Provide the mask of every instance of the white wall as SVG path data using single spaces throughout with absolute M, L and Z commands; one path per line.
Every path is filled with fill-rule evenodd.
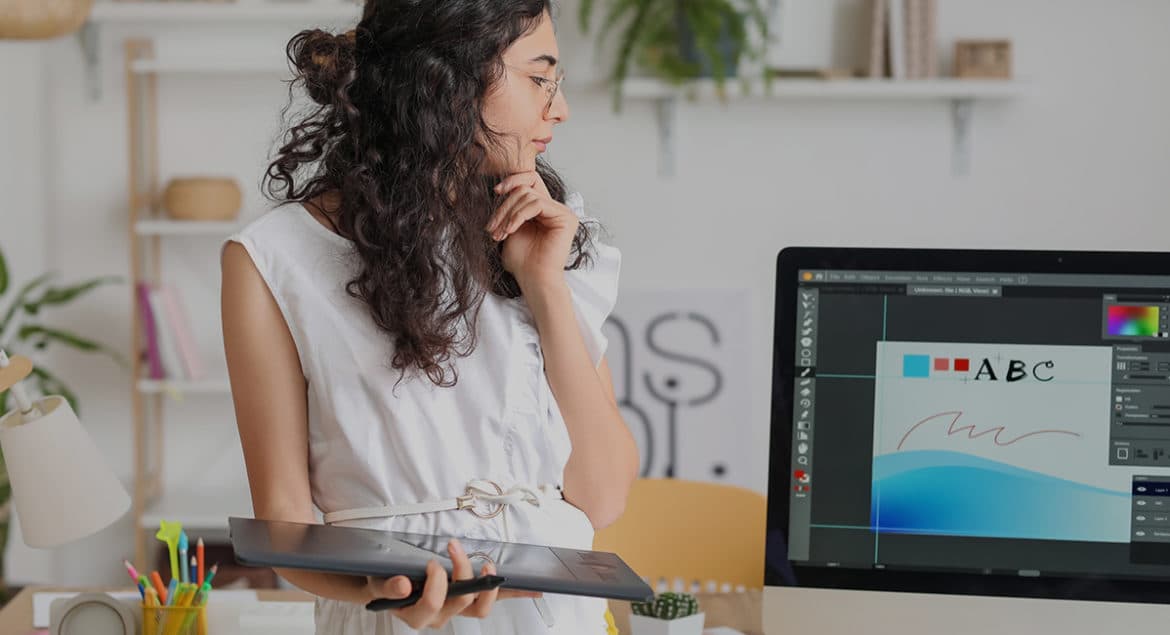
M 0 103 L 0 188 L 4 202 L 0 204 L 0 242 L 10 274 L 10 289 L 16 289 L 46 269 L 50 259 L 47 252 L 55 247 L 49 235 L 50 222 L 45 217 L 49 193 L 46 165 L 48 153 L 41 139 L 49 123 L 47 83 L 42 80 L 47 48 L 40 44 L 0 42 L 0 85 L 7 87 Z M 20 579 L 36 582 L 50 581 L 55 573 L 52 552 L 27 548 L 21 541 L 18 524 L 14 518 L 10 542 L 15 544 L 7 552 L 7 570 L 24 573 Z
M 1029 83 L 1024 96 L 1002 104 L 977 104 L 972 173 L 963 179 L 951 176 L 949 114 L 942 103 L 738 101 L 683 105 L 679 114 L 677 175 L 669 181 L 656 177 L 656 128 L 650 104 L 630 101 L 619 118 L 611 113 L 606 91 L 568 86 L 573 120 L 560 128 L 548 156 L 608 224 L 624 253 L 623 288 L 726 286 L 752 288 L 756 355 L 745 362 L 754 372 L 752 406 L 757 436 L 744 446 L 744 460 L 760 465 L 767 439 L 774 258 L 780 247 L 793 244 L 1120 249 L 1160 249 L 1170 221 L 1164 218 L 1170 161 L 1170 85 L 1160 80 L 1170 56 L 1170 4 L 1160 0 L 940 0 L 940 41 L 946 50 L 958 36 L 1008 36 L 1015 42 L 1017 74 Z M 69 278 L 127 271 L 124 85 L 115 28 L 106 31 L 102 101 L 86 101 L 80 50 L 71 39 L 36 48 L 0 47 L 5 142 L 0 157 L 5 194 L 0 242 L 10 255 L 36 242 L 13 238 L 28 233 L 52 244 L 43 265 L 59 267 Z M 189 77 L 162 81 L 163 176 L 184 171 L 223 170 L 237 175 L 245 186 L 255 183 L 283 96 L 280 86 L 254 79 Z M 85 419 L 113 463 L 130 479 L 129 377 L 108 360 L 64 352 L 54 359 L 81 395 Z M 177 406 L 167 431 L 184 449 L 168 459 L 169 473 L 182 476 L 206 461 L 239 462 L 230 406 L 226 397 L 207 397 Z M 186 290 L 206 354 L 220 360 L 215 239 L 182 243 L 167 272 Z M 132 553 L 128 521 L 59 555 L 62 583 L 120 582 L 119 559 Z M 125 348 L 129 346 L 129 289 L 105 289 L 57 320 Z M 560 33 L 562 53 L 574 82 L 596 78 L 601 69 L 574 21 L 576 2 L 563 3 Z M 9 575 L 14 581 L 45 578 L 41 563 L 14 564 Z M 39 84 L 27 75 L 29 58 L 46 66 Z M 30 155 L 47 164 L 47 170 L 28 172 Z M 49 189 L 42 195 L 24 193 L 40 179 Z M 856 11 L 857 0 L 842 0 L 843 16 Z M 47 117 L 40 134 L 29 134 L 37 117 Z M 272 45 L 279 56 L 283 42 L 273 36 Z M 856 50 L 838 40 L 834 50 Z

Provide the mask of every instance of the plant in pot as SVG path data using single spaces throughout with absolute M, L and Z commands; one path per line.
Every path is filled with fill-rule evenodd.
M 32 359 L 35 365 L 31 375 L 25 382 L 26 387 L 43 395 L 58 394 L 64 397 L 76 412 L 80 412 L 76 396 L 58 376 L 46 369 L 42 358 L 51 345 L 62 345 L 86 352 L 98 352 L 108 354 L 125 368 L 126 363 L 117 353 L 96 342 L 67 331 L 40 323 L 42 309 L 66 305 L 103 284 L 119 281 L 118 277 L 101 277 L 66 286 L 52 286 L 53 273 L 46 273 L 24 284 L 6 299 L 10 284 L 9 270 L 2 250 L 0 250 L 0 349 L 11 354 L 20 354 Z M 11 486 L 8 480 L 3 456 L 0 452 L 0 607 L 11 597 L 5 582 L 4 556 L 8 539 L 11 516 Z M 0 415 L 9 411 L 11 391 L 0 392 Z
M 630 627 L 632 635 L 702 635 L 705 616 L 700 612 L 697 599 L 689 593 L 665 592 L 656 596 L 653 601 L 644 603 L 636 602 L 631 605 Z
M 726 79 L 737 76 L 741 61 L 762 59 L 768 40 L 768 22 L 759 0 L 600 0 L 607 6 L 596 40 L 602 48 L 608 36 L 619 23 L 624 23 L 610 77 L 614 111 L 620 110 L 623 84 L 635 66 L 678 87 L 699 78 L 713 77 L 718 95 L 725 99 Z M 587 34 L 590 28 L 597 0 L 581 0 L 578 16 L 580 29 Z M 770 75 L 763 73 L 766 84 Z

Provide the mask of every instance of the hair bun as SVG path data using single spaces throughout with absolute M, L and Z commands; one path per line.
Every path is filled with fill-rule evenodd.
M 335 95 L 338 90 L 349 82 L 355 67 L 355 30 L 350 30 L 336 35 L 320 29 L 303 30 L 291 39 L 287 49 L 287 55 L 299 78 L 303 79 L 307 93 L 316 102 L 323 105 L 331 105 L 335 100 Z

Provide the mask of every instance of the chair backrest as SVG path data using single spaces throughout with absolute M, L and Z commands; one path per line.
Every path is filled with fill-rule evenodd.
M 734 486 L 670 479 L 639 479 L 632 487 L 625 512 L 614 524 L 596 532 L 594 550 L 615 552 L 654 587 L 661 581 L 683 580 L 688 589 L 697 581 L 704 590 L 712 583 L 752 589 L 763 587 L 766 520 L 766 498 L 758 492 Z

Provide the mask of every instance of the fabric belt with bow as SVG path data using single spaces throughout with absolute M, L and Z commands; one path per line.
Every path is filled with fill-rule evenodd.
M 469 482 L 463 495 L 453 498 L 429 502 L 400 504 L 388 506 L 359 508 L 325 513 L 323 520 L 328 525 L 347 521 L 451 511 L 467 511 L 484 520 L 502 516 L 505 539 L 508 543 L 513 541 L 508 522 L 507 508 L 514 505 L 525 503 L 540 507 L 544 501 L 563 500 L 563 493 L 559 486 L 546 484 L 533 488 L 517 485 L 505 490 L 493 481 L 476 479 Z M 535 598 L 534 603 L 546 625 L 551 628 L 554 624 L 554 619 L 544 598 Z M 481 502 L 487 509 L 479 509 Z

